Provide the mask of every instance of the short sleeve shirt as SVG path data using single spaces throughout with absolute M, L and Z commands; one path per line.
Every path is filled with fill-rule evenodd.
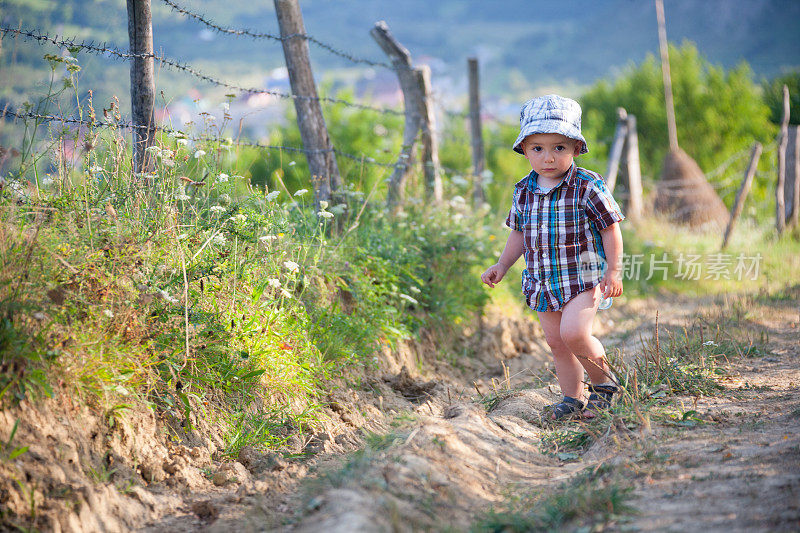
M 546 192 L 537 189 L 538 174 L 533 171 L 515 185 L 512 205 L 505 223 L 510 229 L 523 232 L 523 249 L 526 265 L 522 278 L 522 289 L 529 307 L 537 311 L 559 311 L 573 297 L 599 284 L 605 269 L 605 256 L 600 231 L 625 218 L 600 174 L 576 166 L 574 163 L 560 183 Z

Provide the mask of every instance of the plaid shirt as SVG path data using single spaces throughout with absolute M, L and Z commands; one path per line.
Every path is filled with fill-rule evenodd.
M 545 193 L 537 190 L 537 173 L 533 171 L 515 185 L 512 205 L 505 224 L 513 230 L 523 232 L 524 253 L 526 265 L 522 278 L 522 289 L 529 307 L 536 311 L 558 311 L 573 297 L 599 284 L 605 265 L 605 254 L 599 231 L 625 218 L 600 175 L 572 164 L 563 181 Z M 592 264 L 592 259 L 600 271 L 586 276 L 586 264 Z

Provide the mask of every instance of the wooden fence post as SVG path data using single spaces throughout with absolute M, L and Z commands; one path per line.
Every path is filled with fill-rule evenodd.
M 678 142 L 671 79 L 668 51 L 668 45 L 665 22 L 665 18 L 663 0 L 655 0 L 658 25 L 658 32 L 662 71 L 662 75 L 664 86 L 666 110 L 670 148 L 671 151 L 677 151 L 679 147 Z
M 641 218 L 643 208 L 641 175 L 639 151 L 637 127 L 635 115 L 627 114 L 626 164 L 628 180 L 629 197 L 627 209 L 627 216 L 630 220 L 635 221 Z
M 473 167 L 473 201 L 476 207 L 482 205 L 485 200 L 485 193 L 483 185 L 483 174 L 486 168 L 484 146 L 482 132 L 480 98 L 479 73 L 478 59 L 472 56 L 468 60 L 469 100 L 469 113 Z
M 798 217 L 800 210 L 800 126 L 789 126 L 788 131 L 787 156 L 786 157 L 786 177 L 784 193 L 786 214 L 786 224 L 787 228 L 797 227 L 798 223 Z
M 606 175 L 606 180 L 609 191 L 613 193 L 617 178 L 623 149 L 627 132 L 627 113 L 625 109 L 621 107 L 617 109 L 617 115 L 618 119 L 616 127 L 615 134 L 609 154 L 609 158 L 608 167 Z
M 746 171 L 742 182 L 735 198 L 730 217 L 724 236 L 721 249 L 725 249 L 729 241 L 732 231 L 737 220 L 740 215 L 751 186 L 762 150 L 762 145 L 756 141 L 752 148 L 750 162 Z
M 398 78 L 404 96 L 405 120 L 402 150 L 389 181 L 387 204 L 392 210 L 402 205 L 405 193 L 405 183 L 413 162 L 414 147 L 416 142 L 417 134 L 420 129 L 422 117 L 419 111 L 421 106 L 419 102 L 422 98 L 419 89 L 418 75 L 411 66 L 411 59 L 409 51 L 395 39 L 385 21 L 378 21 L 369 33 L 390 59 Z
M 782 234 L 784 229 L 786 229 L 786 204 L 784 198 L 783 184 L 786 179 L 786 148 L 789 143 L 789 89 L 785 84 L 783 87 L 783 118 L 781 121 L 781 128 L 780 139 L 778 143 L 778 182 L 775 188 L 775 226 L 778 231 L 778 235 Z
M 309 57 L 309 49 L 301 11 L 297 0 L 274 0 L 282 42 L 301 137 L 308 161 L 317 203 L 321 200 L 329 201 L 331 197 L 342 186 L 335 155 L 322 113 Z
M 422 96 L 418 101 L 420 106 L 419 113 L 422 118 L 421 123 L 422 162 L 425 181 L 426 198 L 436 204 L 441 203 L 443 194 L 441 178 L 441 172 L 438 154 L 438 142 L 436 138 L 436 125 L 434 109 L 431 98 L 430 66 L 424 65 L 415 70 L 418 82 L 419 92 Z
M 155 143 L 156 128 L 154 112 L 155 108 L 154 61 L 153 52 L 153 36 L 150 0 L 127 0 L 129 47 L 130 53 L 140 55 L 132 60 L 130 68 L 130 87 L 133 129 L 132 133 L 133 173 L 151 172 L 154 165 L 154 159 L 146 149 Z

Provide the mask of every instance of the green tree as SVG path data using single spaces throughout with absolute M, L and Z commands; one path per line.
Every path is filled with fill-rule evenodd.
M 761 88 L 754 82 L 751 68 L 744 62 L 730 70 L 712 64 L 700 54 L 694 44 L 685 41 L 680 47 L 670 46 L 670 57 L 679 145 L 707 172 L 717 168 L 735 154 L 746 150 L 755 141 L 769 143 L 775 135 L 775 127 L 770 121 L 770 110 L 763 98 Z M 660 63 L 653 55 L 649 55 L 639 66 L 629 66 L 617 80 L 600 82 L 590 89 L 581 99 L 584 110 L 584 132 L 595 152 L 593 156 L 597 162 L 605 161 L 615 127 L 617 107 L 622 107 L 637 117 L 637 122 L 643 175 L 655 178 L 659 175 L 664 157 L 669 150 Z

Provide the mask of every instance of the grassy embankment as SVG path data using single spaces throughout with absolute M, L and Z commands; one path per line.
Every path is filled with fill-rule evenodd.
M 174 416 L 187 426 L 200 417 L 224 429 L 225 455 L 234 456 L 243 445 L 275 449 L 294 434 L 315 430 L 326 391 L 359 379 L 365 367 L 374 367 L 381 348 L 432 330 L 444 352 L 459 323 L 480 309 L 486 297 L 475 280 L 482 229 L 479 217 L 457 200 L 440 209 L 408 209 L 400 219 L 387 217 L 380 200 L 368 191 L 345 189 L 342 204 L 314 206 L 311 192 L 285 188 L 277 172 L 275 190 L 250 186 L 250 168 L 260 159 L 256 152 L 216 140 L 194 141 L 181 134 L 160 137 L 151 154 L 157 162 L 154 174 L 131 176 L 124 136 L 118 131 L 53 132 L 55 141 L 33 139 L 38 130 L 31 124 L 23 144 L 30 147 L 22 179 L 10 181 L 0 194 L 0 352 L 2 356 L 0 399 L 4 405 L 62 394 L 118 417 L 127 410 L 148 407 Z M 70 138 L 79 146 L 89 143 L 72 164 L 60 164 L 47 174 L 33 159 L 57 161 L 62 139 Z M 291 172 L 295 162 L 283 159 L 281 168 Z M 346 180 L 359 181 L 357 172 Z

